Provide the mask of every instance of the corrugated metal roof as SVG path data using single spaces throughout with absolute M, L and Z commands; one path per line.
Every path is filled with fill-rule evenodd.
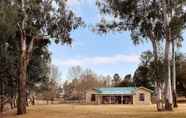
M 136 89 L 136 87 L 112 87 L 110 88 L 97 88 L 95 89 L 98 94 L 125 94 L 130 95 L 134 93 Z

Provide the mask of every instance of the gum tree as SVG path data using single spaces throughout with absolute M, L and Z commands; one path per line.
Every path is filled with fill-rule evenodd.
M 131 31 L 131 36 L 134 42 L 138 44 L 145 39 L 148 39 L 152 43 L 154 59 L 154 65 L 155 70 L 154 74 L 154 78 L 156 82 L 157 104 L 157 111 L 164 110 L 172 110 L 172 87 L 171 85 L 175 85 L 175 81 L 171 84 L 170 63 L 171 58 L 170 58 L 170 45 L 174 39 L 180 39 L 180 34 L 183 29 L 185 21 L 185 14 L 183 8 L 185 1 L 181 0 L 177 0 L 173 2 L 173 0 L 163 1 L 165 0 L 102 0 L 98 0 L 97 4 L 100 9 L 101 13 L 106 14 L 113 17 L 114 20 L 103 20 L 97 25 L 100 32 L 105 33 L 111 31 Z M 159 57 L 159 53 L 160 45 L 164 44 L 165 41 L 164 61 L 165 65 L 164 71 L 166 73 L 163 78 L 160 73 L 162 72 L 162 67 L 161 69 L 158 65 L 161 63 Z M 165 108 L 163 108 L 163 104 L 160 103 L 165 98 Z M 165 89 L 165 97 L 162 94 L 163 89 Z M 174 86 L 174 91 L 176 87 Z M 165 88 L 164 86 L 165 83 Z
M 4 6 L 9 10 L 5 12 L 3 8 L 1 12 L 4 15 L 1 15 L 1 20 L 4 19 L 4 23 L 7 24 L 11 24 L 10 29 L 12 28 L 13 32 L 11 35 L 9 34 L 5 36 L 12 36 L 12 40 L 18 40 L 19 44 L 20 54 L 19 66 L 18 89 L 17 113 L 18 114 L 25 114 L 26 112 L 26 91 L 27 69 L 29 63 L 31 58 L 33 49 L 34 47 L 39 45 L 40 44 L 46 45 L 50 43 L 50 40 L 54 40 L 56 43 L 67 44 L 71 44 L 72 40 L 69 33 L 79 27 L 82 23 L 81 19 L 80 17 L 76 17 L 73 12 L 67 9 L 66 4 L 66 0 L 2 0 L 0 4 Z M 6 13 L 11 13 L 15 16 L 11 16 Z M 6 24 L 5 27 L 6 29 Z
M 140 0 L 132 0 L 134 1 L 128 0 L 123 1 L 121 0 L 106 0 L 102 1 L 98 1 L 97 4 L 100 9 L 101 13 L 109 15 L 114 17 L 113 21 L 102 20 L 97 26 L 98 26 L 98 31 L 104 32 L 117 31 L 121 32 L 122 31 L 130 31 L 131 33 L 131 37 L 134 43 L 134 44 L 138 44 L 144 41 L 144 40 L 148 40 L 151 42 L 153 49 L 154 60 L 154 65 L 158 65 L 159 61 L 159 50 L 160 46 L 159 43 L 162 38 L 162 28 L 161 19 L 162 17 L 160 11 L 158 11 L 159 7 L 156 1 Z M 162 89 L 162 81 L 158 73 L 160 72 L 160 68 L 158 66 L 154 66 L 155 70 L 153 74 L 154 78 L 156 81 L 157 104 L 157 107 L 158 111 L 162 110 L 160 102 L 162 99 L 162 93 L 161 95 Z

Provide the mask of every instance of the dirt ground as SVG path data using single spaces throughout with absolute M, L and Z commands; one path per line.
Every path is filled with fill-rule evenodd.
M 179 107 L 172 112 L 156 112 L 156 108 L 155 105 L 138 105 L 140 106 L 132 105 L 71 105 L 64 104 L 60 105 L 39 105 L 28 108 L 28 112 L 26 115 L 18 116 L 15 115 L 15 111 L 14 111 L 10 113 L 4 114 L 3 118 L 186 118 L 186 104 L 180 104 Z

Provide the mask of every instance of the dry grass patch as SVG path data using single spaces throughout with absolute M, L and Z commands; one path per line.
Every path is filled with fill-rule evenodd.
M 5 118 L 186 118 L 186 104 L 181 104 L 178 109 L 176 109 L 172 112 L 156 112 L 156 110 L 155 105 L 143 105 L 139 106 L 133 105 L 47 105 L 43 105 L 31 107 L 28 109 L 28 113 L 26 115 L 20 116 L 16 116 L 14 112 L 7 114 L 5 114 Z

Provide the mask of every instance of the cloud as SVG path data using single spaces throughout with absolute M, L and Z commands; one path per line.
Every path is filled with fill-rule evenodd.
M 76 6 L 80 4 L 80 1 L 78 0 L 68 0 L 67 3 L 69 6 Z
M 80 58 L 72 59 L 55 59 L 54 58 L 53 63 L 57 65 L 68 66 L 73 66 L 77 65 L 84 66 L 92 66 L 103 65 L 120 64 L 134 64 L 139 63 L 139 55 L 131 54 L 132 55 L 118 54 L 117 55 L 109 56 L 104 56 L 106 57 L 101 56 L 91 57 Z
M 94 2 L 95 4 L 95 0 L 68 0 L 67 3 L 70 7 L 75 7 L 83 5 L 89 5 L 87 6 L 93 5 Z

